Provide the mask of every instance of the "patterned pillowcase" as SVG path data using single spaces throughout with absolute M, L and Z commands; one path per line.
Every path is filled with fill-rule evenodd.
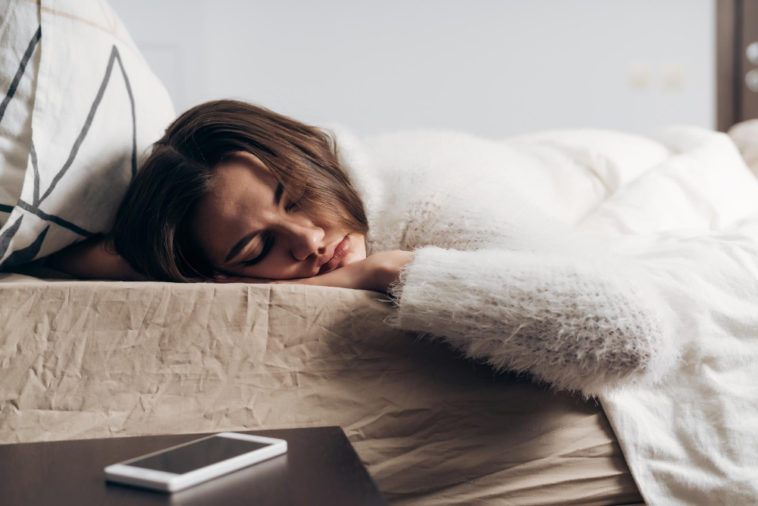
M 0 97 L 0 231 L 0 270 L 7 270 L 54 252 L 74 242 L 109 230 L 118 205 L 146 150 L 163 132 L 174 116 L 171 100 L 161 82 L 151 71 L 115 13 L 103 0 L 0 0 Z

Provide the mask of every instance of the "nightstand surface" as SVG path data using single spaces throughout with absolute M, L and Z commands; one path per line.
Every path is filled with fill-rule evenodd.
M 0 498 L 5 506 L 28 505 L 207 505 L 280 505 L 369 506 L 386 504 L 340 427 L 317 427 L 313 428 L 249 431 L 244 432 L 288 440 L 288 453 L 173 494 L 158 492 L 106 482 L 103 469 L 108 465 L 198 438 L 209 434 L 186 434 L 28 443 L 0 445 Z

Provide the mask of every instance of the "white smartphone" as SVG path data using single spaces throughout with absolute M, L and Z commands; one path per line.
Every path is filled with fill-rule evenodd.
M 105 467 L 106 480 L 171 492 L 184 489 L 219 476 L 285 453 L 288 447 L 285 440 L 252 435 L 227 432 L 220 433 L 138 457 Z

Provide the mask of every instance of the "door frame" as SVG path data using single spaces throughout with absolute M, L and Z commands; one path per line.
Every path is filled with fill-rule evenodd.
M 758 40 L 758 0 L 716 0 L 716 126 L 718 130 L 725 131 L 735 123 L 758 116 L 758 95 L 748 90 L 744 82 L 744 74 L 749 67 L 754 66 L 747 59 L 745 52 L 747 40 Z

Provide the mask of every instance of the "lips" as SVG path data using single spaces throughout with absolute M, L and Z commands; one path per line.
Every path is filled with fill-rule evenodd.
M 331 259 L 322 265 L 318 272 L 319 275 L 324 274 L 333 270 L 338 267 L 340 263 L 349 251 L 350 251 L 351 243 L 349 236 L 345 236 L 335 248 Z

